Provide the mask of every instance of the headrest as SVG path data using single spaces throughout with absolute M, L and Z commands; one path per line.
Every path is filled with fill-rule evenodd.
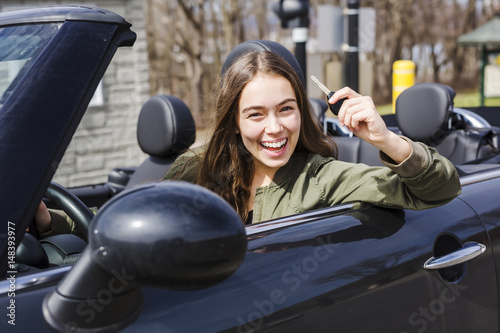
M 328 109 L 328 106 L 326 100 L 315 98 L 309 98 L 309 100 L 311 107 L 312 112 L 316 117 L 321 125 L 323 125 L 324 117 L 325 119 L 325 114 Z
M 150 98 L 143 106 L 140 112 L 137 128 L 137 137 L 140 148 L 146 153 L 151 156 L 164 157 L 180 153 L 193 144 L 195 140 L 195 122 L 189 109 L 183 101 L 176 97 L 168 95 L 157 95 Z
M 449 128 L 450 115 L 453 108 L 453 100 L 456 92 L 450 87 L 442 84 L 432 83 L 420 83 L 404 90 L 398 97 L 396 101 L 396 118 L 398 126 L 402 134 L 413 140 L 435 145 L 439 143 L 445 136 Z
M 305 81 L 304 75 L 300 66 L 297 60 L 291 52 L 286 48 L 282 45 L 276 42 L 268 40 L 250 40 L 242 43 L 235 47 L 228 55 L 222 67 L 221 75 L 222 77 L 227 70 L 238 57 L 250 51 L 258 52 L 265 51 L 271 51 L 276 53 L 282 56 L 294 69 L 303 83 L 304 87 L 306 86 Z

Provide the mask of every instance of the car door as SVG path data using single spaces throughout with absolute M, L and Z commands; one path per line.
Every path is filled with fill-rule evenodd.
M 465 332 L 496 331 L 498 327 L 498 310 L 494 261 L 487 233 L 474 211 L 459 198 L 444 206 L 423 211 L 393 210 L 362 205 L 340 206 L 303 215 L 247 227 L 248 249 L 244 262 L 234 275 L 216 286 L 196 291 L 170 291 L 144 287 L 144 309 L 136 322 L 124 331 L 133 332 L 146 330 L 159 332 L 198 331 L 248 332 L 261 331 L 286 332 L 437 332 L 448 331 Z M 465 244 L 486 244 L 486 251 L 468 262 L 448 268 L 429 270 L 422 268 L 429 258 L 442 256 L 460 249 Z

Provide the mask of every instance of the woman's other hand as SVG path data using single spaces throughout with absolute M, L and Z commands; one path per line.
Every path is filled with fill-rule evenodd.
M 52 226 L 51 220 L 51 216 L 44 202 L 42 200 L 35 214 L 35 219 L 38 230 L 42 233 L 51 230 Z

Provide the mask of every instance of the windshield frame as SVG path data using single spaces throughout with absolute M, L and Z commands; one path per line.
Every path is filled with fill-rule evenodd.
M 109 12 L 77 7 L 65 6 L 66 16 L 74 19 L 58 22 L 60 26 L 56 33 L 31 61 L 23 75 L 18 75 L 19 79 L 0 112 L 0 177 L 3 181 L 0 199 L 0 275 L 4 275 L 8 267 L 9 240 L 8 231 L 13 235 L 16 246 L 20 243 L 49 184 L 82 118 L 97 87 L 118 47 L 123 46 L 132 46 L 136 38 L 136 34 L 130 30 L 130 24 L 124 24 L 123 18 Z M 50 16 L 50 8 L 38 12 Z M 0 13 L 0 28 L 4 27 L 3 21 L 4 15 Z M 98 15 L 102 15 L 103 21 L 98 21 Z M 14 14 L 8 14 L 11 21 Z M 92 19 L 85 20 L 86 15 Z

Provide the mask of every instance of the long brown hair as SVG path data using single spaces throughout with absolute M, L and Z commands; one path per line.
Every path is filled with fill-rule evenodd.
M 219 194 L 234 207 L 244 222 L 248 215 L 248 205 L 254 173 L 253 157 L 245 147 L 239 134 L 236 119 L 238 113 L 239 99 L 244 88 L 258 73 L 286 78 L 291 84 L 295 94 L 301 115 L 301 126 L 296 151 L 316 153 L 325 156 L 337 156 L 337 148 L 332 139 L 324 135 L 317 121 L 312 115 L 308 99 L 303 85 L 294 69 L 279 55 L 270 51 L 250 52 L 239 57 L 231 66 L 223 76 L 220 89 L 217 97 L 214 130 L 203 158 L 197 179 L 197 183 Z

